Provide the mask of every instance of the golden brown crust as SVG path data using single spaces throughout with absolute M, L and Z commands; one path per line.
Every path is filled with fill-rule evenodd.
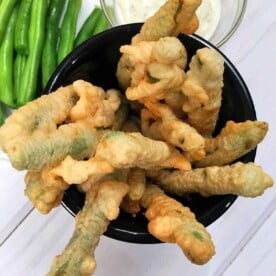
M 54 258 L 51 268 L 47 275 L 49 276 L 58 274 L 67 275 L 78 275 L 83 276 L 92 275 L 96 267 L 96 262 L 94 256 L 94 252 L 101 236 L 106 230 L 110 220 L 114 220 L 119 214 L 119 207 L 123 197 L 125 196 L 128 191 L 128 185 L 122 182 L 109 180 L 111 181 L 104 181 L 96 185 L 94 185 L 86 195 L 85 205 L 81 211 L 77 214 L 76 219 L 75 229 L 71 239 L 61 254 Z
M 202 1 L 200 0 L 168 0 L 155 14 L 146 20 L 141 29 L 139 35 L 135 38 L 134 42 L 138 41 L 150 41 L 157 40 L 161 37 L 170 36 L 176 36 L 180 33 L 191 34 L 195 32 L 199 26 L 199 22 L 196 13 L 197 8 L 199 7 Z
M 25 189 L 25 194 L 36 208 L 43 214 L 47 214 L 54 208 L 60 205 L 61 201 L 63 197 L 63 192 L 68 188 L 68 184 L 64 182 L 61 178 L 57 178 L 51 179 L 49 177 L 47 183 L 43 179 L 41 171 L 28 171 L 25 177 L 26 188 Z
M 266 189 L 273 185 L 273 181 L 270 176 L 265 173 L 260 166 L 257 166 L 252 162 L 245 164 L 241 162 L 238 162 L 231 165 L 223 166 L 222 167 L 216 166 L 194 169 L 187 172 L 176 171 L 170 172 L 166 171 L 160 172 L 155 181 L 165 190 L 178 195 L 182 195 L 186 193 L 190 193 L 197 192 L 203 195 L 211 195 L 234 194 L 247 197 L 254 197 L 262 195 Z
M 214 131 L 218 117 L 219 111 L 221 106 L 223 82 L 224 65 L 224 61 L 221 55 L 217 51 L 207 48 L 198 49 L 194 56 L 193 56 L 189 65 L 190 67 L 185 80 L 182 86 L 182 93 L 186 96 L 186 100 L 183 105 L 183 109 L 187 116 L 187 122 L 196 129 L 197 129 L 199 133 L 205 136 L 210 136 Z
M 207 138 L 205 141 L 205 146 L 206 156 L 201 160 L 194 162 L 194 167 L 204 167 L 216 165 L 225 165 L 230 163 L 236 160 L 252 150 L 263 140 L 268 130 L 268 123 L 261 121 L 252 121 L 248 120 L 243 122 L 237 123 L 233 121 L 228 121 L 225 126 L 221 131 L 219 135 L 214 138 Z
M 195 215 L 191 212 L 189 208 L 185 207 L 179 202 L 164 194 L 160 189 L 153 185 L 150 185 L 147 189 L 141 203 L 147 209 L 145 215 L 149 221 L 148 229 L 151 234 L 162 241 L 166 242 L 175 243 L 179 245 L 183 252 L 191 262 L 198 264 L 203 264 L 209 261 L 215 253 L 215 248 L 209 234 L 201 223 L 196 220 Z

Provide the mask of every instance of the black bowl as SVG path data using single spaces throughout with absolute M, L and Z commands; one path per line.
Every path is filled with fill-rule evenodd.
M 129 44 L 132 36 L 138 32 L 142 24 L 130 24 L 112 28 L 100 34 L 85 42 L 73 51 L 59 66 L 51 78 L 46 88 L 45 93 L 49 93 L 57 89 L 58 87 L 67 85 L 78 79 L 82 79 L 88 81 L 105 89 L 112 88 L 118 88 L 118 84 L 115 75 L 117 63 L 120 57 L 119 47 L 124 44 Z M 222 105 L 216 130 L 217 133 L 225 124 L 226 120 L 233 120 L 237 122 L 243 121 L 248 119 L 255 120 L 256 116 L 253 103 L 247 87 L 239 73 L 230 61 L 221 53 L 224 58 L 225 62 L 223 97 Z M 140 243 L 155 243 L 160 241 L 147 232 L 147 221 L 141 212 L 135 218 L 123 212 L 120 215 L 116 220 L 111 222 L 105 235 L 115 239 L 131 242 Z M 205 198 L 197 194 L 192 194 L 177 199 L 185 205 L 190 207 L 200 222 L 207 226 L 213 222 L 223 214 L 231 205 L 238 196 L 233 195 L 213 196 Z M 76 215 L 83 205 L 84 201 L 84 195 L 78 192 L 73 184 L 65 193 L 62 204 L 72 215 Z M 216 48 L 206 41 L 195 35 L 190 36 L 180 35 L 179 38 L 183 43 L 187 50 L 189 59 L 195 54 L 196 50 L 203 47 Z M 244 162 L 254 161 L 256 149 L 239 159 Z

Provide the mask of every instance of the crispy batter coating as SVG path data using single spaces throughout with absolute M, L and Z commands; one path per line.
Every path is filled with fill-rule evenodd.
M 196 160 L 201 159 L 205 156 L 204 147 L 204 138 L 198 133 L 196 129 L 192 127 L 188 124 L 181 120 L 177 118 L 170 108 L 167 105 L 155 102 L 149 101 L 145 101 L 144 103 L 147 108 L 158 117 L 162 119 L 158 125 L 158 133 L 164 138 L 164 140 L 180 148 L 185 152 L 190 153 Z M 155 123 L 154 127 L 154 131 L 157 131 L 157 126 Z
M 38 133 L 28 137 L 28 139 L 23 139 L 13 140 L 5 146 L 5 150 L 8 155 L 11 162 L 14 167 L 19 170 L 39 170 L 45 167 L 57 164 L 63 160 L 67 155 L 71 155 L 75 159 L 82 159 L 93 155 L 100 138 L 106 131 L 99 131 L 92 127 L 88 119 L 85 121 L 80 121 L 73 123 L 61 125 L 57 130 L 48 134 Z
M 187 113 L 188 119 L 188 123 L 195 127 L 202 135 L 209 136 L 213 133 L 217 120 L 219 111 L 221 106 L 223 82 L 224 65 L 224 61 L 221 55 L 215 50 L 207 48 L 203 48 L 198 50 L 194 56 L 193 56 L 189 65 L 190 67 L 189 71 L 186 73 L 187 77 L 184 82 L 182 88 L 183 94 L 187 97 L 187 101 L 183 104 L 183 110 Z
M 61 163 L 51 169 L 50 174 L 57 177 L 61 177 L 66 183 L 71 184 L 80 184 L 88 180 L 92 176 L 96 179 L 100 179 L 106 174 L 110 173 L 114 170 L 113 167 L 106 162 L 101 160 L 96 161 L 93 157 L 87 160 L 74 160 L 69 154 Z
M 181 42 L 175 37 L 164 37 L 155 42 L 149 41 L 142 41 L 135 45 L 127 45 L 121 46 L 120 51 L 124 54 L 128 56 L 128 61 L 131 65 L 132 69 L 128 71 L 130 74 L 128 78 L 130 80 L 125 84 L 120 84 L 126 89 L 126 95 L 129 100 L 136 100 L 151 96 L 162 99 L 167 91 L 173 90 L 179 90 L 185 78 L 184 67 L 186 66 L 187 58 L 187 53 L 185 48 Z M 120 71 L 117 72 L 117 77 L 120 83 Z M 124 76 L 123 83 L 126 80 Z
M 116 75 L 116 77 L 121 88 L 121 89 L 125 90 L 130 84 L 131 80 L 131 74 L 133 73 L 134 69 L 134 67 L 131 62 L 129 58 L 129 55 L 125 54 L 123 54 L 117 64 Z
M 146 168 L 171 167 L 178 168 L 184 170 L 189 170 L 191 167 L 191 163 L 172 146 L 162 141 L 157 141 L 146 137 L 139 133 L 126 133 L 119 131 L 113 131 L 102 138 L 98 145 L 97 145 L 95 157 L 98 159 L 102 159 L 107 161 L 115 168 L 126 168 L 133 167 Z
M 141 211 L 140 201 L 138 200 L 134 200 L 130 199 L 128 195 L 126 196 L 125 196 L 120 206 L 122 210 L 126 213 L 130 214 L 134 217 L 135 217 L 137 213 Z
M 260 166 L 257 166 L 252 162 L 245 164 L 241 162 L 237 162 L 232 165 L 221 166 L 216 166 L 194 169 L 187 172 L 182 172 L 177 170 L 172 172 L 166 171 L 160 172 L 156 178 L 156 182 L 166 191 L 179 195 L 196 192 L 206 196 L 213 195 L 234 194 L 246 197 L 256 197 L 262 195 L 266 189 L 273 185 L 273 181 L 269 175 L 264 172 Z
M 141 29 L 139 34 L 134 38 L 134 42 L 141 41 L 152 41 L 157 40 L 162 37 L 169 36 L 178 36 L 179 33 L 191 34 L 195 32 L 199 26 L 199 22 L 196 13 L 197 8 L 199 7 L 202 1 L 200 0 L 168 0 L 155 14 L 147 19 L 143 25 Z
M 119 214 L 119 207 L 123 197 L 125 196 L 128 190 L 128 185 L 123 182 L 115 181 L 102 181 L 99 185 L 95 185 L 86 195 L 85 204 L 83 208 L 76 217 L 75 229 L 72 237 L 62 253 L 60 255 L 56 256 L 47 275 L 84 275 L 82 276 L 92 275 L 96 267 L 96 262 L 94 256 L 94 252 L 100 237 L 106 230 L 110 221 L 116 219 Z
M 163 138 L 160 130 L 161 126 L 161 120 L 147 108 L 143 108 L 141 111 L 140 115 L 141 119 L 141 130 L 142 134 L 153 139 L 158 140 L 164 140 L 164 138 Z
M 128 195 L 131 200 L 140 200 L 144 193 L 146 184 L 146 176 L 145 171 L 144 169 L 136 168 L 135 167 L 130 169 L 130 172 L 128 177 L 127 182 L 129 186 L 129 190 Z
M 146 185 L 146 177 L 145 170 L 143 169 L 137 168 L 135 167 L 130 169 L 126 180 L 128 185 L 129 185 L 129 189 L 128 193 L 124 198 L 122 202 L 121 207 L 125 212 L 133 215 L 134 216 L 141 210 L 140 201 L 144 193 Z
M 181 68 L 185 68 L 187 63 L 187 52 L 185 48 L 181 42 L 175 37 L 166 36 L 160 38 L 156 41 L 141 41 L 136 44 L 132 45 L 124 45 L 120 47 L 120 52 L 128 55 L 130 60 L 133 65 L 140 63 L 147 64 L 153 62 L 151 61 L 156 61 L 163 64 L 169 64 L 173 63 L 177 64 Z
M 148 18 L 141 28 L 140 32 L 132 38 L 131 44 L 134 45 L 140 42 L 145 41 L 156 41 L 161 38 L 174 36 L 175 38 L 181 32 L 188 34 L 190 34 L 196 31 L 198 27 L 199 22 L 196 13 L 197 8 L 201 5 L 202 0 L 168 0 L 152 17 Z M 119 83 L 122 88 L 125 89 L 130 85 L 131 75 L 134 70 L 134 65 L 130 59 L 128 54 L 123 54 L 118 62 L 117 67 L 116 75 Z M 160 49 L 168 49 L 167 45 L 163 44 L 164 45 Z M 165 53 L 161 50 L 160 53 Z
M 73 106 L 70 112 L 70 118 L 72 122 L 76 122 L 80 120 L 85 120 L 89 118 L 91 124 L 95 127 L 109 127 L 113 124 L 116 112 L 120 104 L 120 93 L 118 90 L 112 89 L 105 91 L 100 87 L 91 84 L 91 83 L 81 80 L 77 80 L 72 84 L 74 88 L 76 93 L 80 97 L 75 106 Z
M 186 115 L 183 110 L 183 105 L 186 99 L 185 95 L 183 95 L 182 91 L 170 91 L 166 93 L 164 101 L 171 109 L 177 117 L 183 120 L 187 119 L 186 118 Z
M 67 120 L 71 109 L 77 102 L 78 98 L 72 85 L 69 85 L 65 87 L 61 87 L 54 92 L 36 99 L 21 107 L 7 118 L 5 124 L 0 129 L 0 145 L 5 150 L 6 144 L 14 140 L 20 140 L 25 139 L 22 137 L 27 137 L 38 132 L 49 133 L 52 131 L 56 130 L 57 126 Z
M 115 117 L 112 124 L 111 129 L 117 131 L 117 130 L 121 130 L 126 121 L 127 121 L 129 113 L 129 105 L 126 99 L 122 94 L 121 96 L 121 100 L 120 105 L 116 111 L 115 113 Z
M 182 7 L 176 17 L 176 22 L 177 24 L 172 35 L 176 36 L 180 33 L 190 34 L 195 33 L 199 26 L 199 21 L 196 12 L 198 8 L 201 4 L 203 0 L 182 0 Z
M 110 180 L 114 180 L 127 183 L 127 179 L 129 174 L 129 169 L 115 169 L 110 173 L 108 173 L 102 176 L 97 174 L 95 175 L 91 175 L 87 180 L 80 184 L 76 185 L 76 187 L 79 191 L 83 193 L 87 193 L 91 188 L 94 185 L 100 182 Z
M 154 41 L 141 41 L 135 45 L 130 44 L 122 45 L 119 50 L 123 54 L 129 55 L 128 56 L 128 57 L 132 65 L 134 66 L 135 64 L 142 63 L 146 64 L 151 62 L 154 60 L 153 51 L 154 45 L 157 43 Z
M 143 207 L 147 208 L 145 215 L 149 221 L 148 228 L 149 232 L 154 236 L 164 242 L 177 243 L 189 260 L 196 264 L 204 264 L 210 260 L 215 253 L 215 249 L 210 236 L 203 225 L 196 220 L 195 216 L 188 207 L 184 207 L 182 204 L 163 193 L 161 189 L 154 185 L 149 185 L 146 189 L 145 194 L 142 199 L 141 203 Z
M 213 138 L 207 138 L 205 141 L 205 145 L 206 157 L 201 160 L 195 162 L 194 165 L 196 167 L 205 167 L 215 165 L 223 165 L 231 163 L 252 150 L 263 140 L 268 130 L 268 123 L 261 121 L 252 121 L 248 120 L 243 122 L 237 123 L 233 121 L 228 121 L 225 126 L 217 137 Z
M 126 91 L 126 95 L 129 100 L 139 100 L 144 98 L 149 97 L 159 100 L 164 99 L 167 92 L 172 91 L 179 90 L 184 80 L 185 76 L 185 72 L 175 64 L 170 65 L 157 63 L 158 62 L 153 62 L 148 64 L 146 69 L 145 69 L 143 78 L 137 86 L 132 86 L 128 87 Z
M 25 182 L 26 186 L 25 190 L 25 194 L 36 208 L 43 214 L 47 214 L 54 208 L 60 205 L 63 195 L 64 190 L 68 189 L 68 184 L 60 178 L 52 178 L 48 177 L 47 182 L 44 181 L 41 171 L 28 171 L 25 177 Z

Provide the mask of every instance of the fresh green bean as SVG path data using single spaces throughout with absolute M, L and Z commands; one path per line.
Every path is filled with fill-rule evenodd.
M 57 66 L 57 50 L 58 42 L 59 24 L 62 13 L 67 0 L 51 0 L 48 12 L 46 24 L 46 34 L 45 41 L 42 54 L 42 84 L 44 89 L 50 77 L 56 68 Z
M 23 75 L 20 81 L 20 94 L 18 95 L 17 102 L 18 105 L 24 105 L 35 97 L 36 92 L 38 83 L 38 78 L 41 62 L 41 57 L 45 34 L 45 26 L 48 4 L 48 0 L 33 0 L 31 14 L 29 34 L 29 43 L 31 51 L 30 52 L 27 59 Z
M 23 54 L 19 53 L 17 53 L 14 59 L 14 96 L 16 100 L 20 92 L 20 81 L 24 72 L 25 67 L 27 58 L 27 56 Z
M 88 39 L 92 36 L 97 23 L 97 21 L 102 11 L 99 7 L 95 7 L 87 18 L 84 22 L 79 31 L 75 40 L 75 47 L 79 45 L 83 42 Z
M 76 26 L 79 12 L 81 7 L 82 1 L 80 0 L 68 0 L 68 4 L 66 10 L 62 23 L 60 33 L 60 41 L 58 49 L 58 64 L 73 50 L 74 46 L 74 42 L 76 30 Z
M 4 105 L 0 104 L 0 126 L 4 123 L 5 119 L 5 114 L 4 113 L 3 106 Z
M 15 46 L 14 46 L 16 51 L 21 54 L 28 55 L 29 51 L 29 45 L 28 34 L 30 22 L 31 9 L 32 5 L 32 0 L 22 0 L 19 6 L 18 16 L 17 17 L 15 29 Z
M 98 21 L 94 30 L 92 34 L 93 35 L 95 35 L 107 29 L 108 25 L 108 22 L 106 18 L 103 13 L 101 13 L 98 19 Z
M 14 33 L 15 25 L 17 14 L 18 9 L 16 7 L 13 11 L 7 26 L 5 35 L 2 44 L 0 48 L 0 69 L 1 67 L 0 74 L 0 101 L 11 107 L 15 106 L 14 94 L 13 89 L 13 65 L 14 37 Z
M 2 0 L 0 8 L 0 44 L 1 44 L 5 35 L 8 22 L 11 16 L 16 3 L 17 3 L 18 0 Z

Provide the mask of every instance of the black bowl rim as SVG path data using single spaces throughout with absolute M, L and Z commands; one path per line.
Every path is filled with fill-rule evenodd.
M 122 31 L 140 27 L 143 23 L 132 23 L 130 24 L 120 25 L 109 29 L 103 32 L 98 34 L 84 42 L 72 51 L 60 64 L 52 75 L 47 84 L 44 93 L 49 93 L 54 90 L 54 85 L 56 81 L 65 69 L 77 61 L 79 56 L 89 45 L 101 40 L 104 36 L 117 31 Z M 239 71 L 221 50 L 203 38 L 195 34 L 188 36 L 200 43 L 204 46 L 218 51 L 224 59 L 224 62 L 235 76 L 241 87 L 245 98 L 249 105 L 252 119 L 257 119 L 254 104 L 248 88 Z M 139 233 L 132 231 L 127 231 L 114 226 L 111 222 L 108 228 L 104 234 L 105 236 L 122 241 L 141 244 L 148 244 L 159 243 L 161 242 L 149 233 Z M 211 224 L 225 213 L 236 200 L 238 196 L 230 194 L 221 196 L 221 201 L 208 212 L 213 214 L 213 217 L 203 222 L 206 227 Z M 77 215 L 70 208 L 68 203 L 70 199 L 65 191 L 64 197 L 62 201 L 62 206 L 73 216 Z M 250 155 L 245 162 L 254 161 L 256 154 L 256 148 L 250 152 Z M 180 33 L 180 37 L 186 35 Z

